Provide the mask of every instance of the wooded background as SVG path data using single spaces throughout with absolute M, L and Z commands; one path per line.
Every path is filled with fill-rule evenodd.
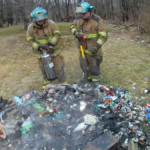
M 24 28 L 27 29 L 28 23 L 31 22 L 30 14 L 33 9 L 39 6 L 44 8 L 47 10 L 49 18 L 50 18 L 55 21 L 62 22 L 66 21 L 69 22 L 73 21 L 76 15 L 75 13 L 75 9 L 78 3 L 84 1 L 82 0 L 0 0 L 0 27 L 4 27 L 15 24 L 22 23 L 24 24 Z M 136 25 L 145 32 L 149 32 L 150 34 L 150 0 L 85 0 L 88 2 L 96 8 L 93 10 L 96 14 L 101 16 L 102 18 L 106 20 L 110 20 L 114 23 L 118 24 L 125 24 L 128 22 L 132 23 L 132 25 Z

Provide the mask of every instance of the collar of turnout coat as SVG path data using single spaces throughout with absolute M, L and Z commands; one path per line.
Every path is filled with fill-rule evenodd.
M 47 27 L 48 25 L 48 18 L 46 18 L 44 24 L 42 26 L 37 24 L 38 23 L 34 20 L 31 22 L 33 22 L 33 26 L 40 29 L 43 28 Z

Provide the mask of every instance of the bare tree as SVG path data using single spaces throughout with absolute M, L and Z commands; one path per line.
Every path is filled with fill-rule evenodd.
M 0 27 L 3 27 L 5 22 L 4 18 L 3 5 L 3 0 L 0 0 L 0 19 L 1 17 L 0 23 Z
M 13 17 L 13 5 L 11 1 L 12 0 L 5 0 L 6 2 L 6 8 L 7 12 L 6 10 L 6 16 L 7 26 L 12 25 L 13 25 L 13 20 L 14 22 Z
M 66 16 L 69 16 L 69 12 L 70 0 L 65 0 L 65 6 L 66 12 Z
M 2 28 L 7 21 L 7 25 L 12 25 L 12 23 L 16 23 L 16 24 L 20 23 L 20 22 L 24 24 L 24 29 L 27 29 L 27 26 L 30 19 L 30 14 L 33 9 L 37 7 L 42 7 L 47 10 L 48 14 L 48 16 L 54 20 L 55 21 L 67 21 L 75 17 L 76 14 L 75 11 L 77 5 L 84 0 L 0 0 L 0 28 L 1 26 Z M 112 20 L 116 20 L 120 22 L 125 24 L 125 22 L 129 21 L 133 21 L 134 23 L 139 25 L 139 20 L 141 23 L 141 21 L 145 23 L 145 26 L 149 26 L 148 17 L 150 13 L 149 12 L 149 8 L 150 2 L 147 0 L 91 0 L 86 0 L 86 2 L 88 2 L 95 7 L 94 11 L 96 14 L 101 16 L 102 18 Z M 146 17 L 141 17 L 143 16 L 148 16 Z M 147 12 L 144 10 L 148 10 Z M 68 19 L 63 19 L 66 18 Z

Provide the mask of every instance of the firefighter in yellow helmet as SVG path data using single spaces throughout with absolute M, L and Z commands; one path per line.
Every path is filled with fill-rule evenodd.
M 66 83 L 66 80 L 64 72 L 64 60 L 62 56 L 60 55 L 61 51 L 58 46 L 58 43 L 60 39 L 61 35 L 61 34 L 58 27 L 54 21 L 48 19 L 47 17 L 47 13 L 45 9 L 38 7 L 31 12 L 32 22 L 28 27 L 27 34 L 26 32 L 27 42 L 33 43 L 32 44 L 33 50 L 35 54 L 39 61 L 39 65 L 43 75 L 45 85 L 46 84 L 52 82 L 48 80 L 42 64 L 41 58 L 43 49 L 46 49 L 49 54 L 50 52 L 52 59 L 53 64 L 54 62 L 54 71 L 59 82 L 60 83 Z
M 78 39 L 82 39 L 82 43 L 85 55 L 85 56 L 89 70 L 88 73 L 88 80 L 92 81 L 95 86 L 98 86 L 100 82 L 100 65 L 102 62 L 103 55 L 102 54 L 102 46 L 106 41 L 108 36 L 107 35 L 106 29 L 104 23 L 103 24 L 103 19 L 96 15 L 92 13 L 93 6 L 86 2 L 82 2 L 76 9 L 76 13 L 78 13 L 79 14 L 71 25 L 70 27 L 71 31 L 72 34 Z M 85 67 L 81 54 L 80 55 L 80 66 L 84 73 L 85 68 L 83 67 Z M 84 80 L 82 79 L 79 81 L 83 82 Z

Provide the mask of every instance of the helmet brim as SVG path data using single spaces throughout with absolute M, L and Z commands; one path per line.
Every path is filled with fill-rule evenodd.
M 94 7 L 95 6 L 90 6 L 90 9 L 93 9 Z

